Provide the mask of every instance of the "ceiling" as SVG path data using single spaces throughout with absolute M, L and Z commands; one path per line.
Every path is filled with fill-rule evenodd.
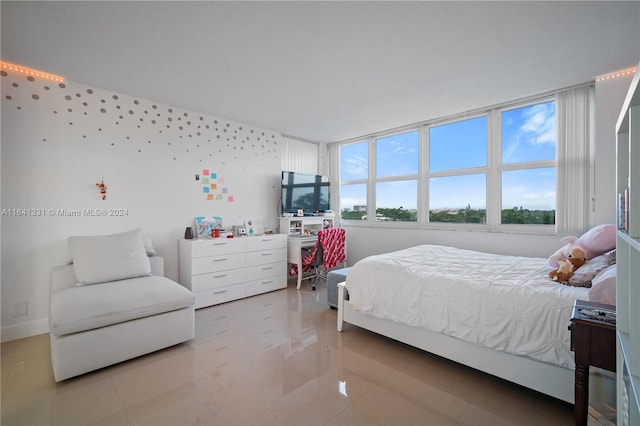
M 565 2 L 399 1 L 182 2 L 1 1 L 1 59 L 63 76 L 68 80 L 270 129 L 309 140 L 327 142 L 343 140 L 434 118 L 476 109 L 590 81 L 598 76 L 634 66 L 640 58 L 640 1 Z

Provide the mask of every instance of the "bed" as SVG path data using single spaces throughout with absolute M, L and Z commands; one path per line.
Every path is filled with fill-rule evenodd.
M 338 332 L 348 323 L 372 331 L 571 403 L 574 399 L 574 358 L 570 346 L 570 332 L 568 328 L 573 304 L 576 299 L 588 300 L 588 288 L 562 285 L 548 278 L 548 260 L 544 258 L 505 256 L 436 245 L 422 245 L 389 253 L 367 257 L 353 266 L 345 282 L 339 285 L 338 308 Z

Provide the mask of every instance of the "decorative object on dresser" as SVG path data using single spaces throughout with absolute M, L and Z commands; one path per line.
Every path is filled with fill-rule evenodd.
M 624 199 L 622 215 L 617 234 L 616 306 L 617 314 L 616 330 L 617 338 L 617 422 L 622 425 L 640 425 L 640 80 L 639 63 L 624 102 L 616 125 L 617 143 L 617 192 Z
M 195 293 L 196 299 L 195 308 L 197 309 L 287 287 L 286 265 L 287 239 L 285 235 L 277 234 L 269 234 L 260 236 L 198 240 L 179 240 L 180 262 L 179 268 L 180 283 Z

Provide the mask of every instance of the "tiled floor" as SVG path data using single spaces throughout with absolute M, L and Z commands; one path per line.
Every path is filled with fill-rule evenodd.
M 196 311 L 196 337 L 193 341 L 56 384 L 51 373 L 48 334 L 2 344 L 2 425 L 305 425 L 384 425 L 401 424 L 424 425 L 569 425 L 573 423 L 572 406 L 522 388 L 349 325 L 343 333 L 336 333 L 336 311 L 328 309 L 324 284 L 314 293 L 307 286 L 298 292 L 291 281 L 288 289 Z

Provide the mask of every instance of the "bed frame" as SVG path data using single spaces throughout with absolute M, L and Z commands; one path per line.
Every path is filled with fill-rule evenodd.
M 383 319 L 355 311 L 351 306 L 348 300 L 348 293 L 344 282 L 338 284 L 338 301 L 337 328 L 338 332 L 342 332 L 344 323 L 349 323 L 440 356 L 534 390 L 574 404 L 574 370 L 482 347 L 451 337 L 424 329 L 389 320 Z

